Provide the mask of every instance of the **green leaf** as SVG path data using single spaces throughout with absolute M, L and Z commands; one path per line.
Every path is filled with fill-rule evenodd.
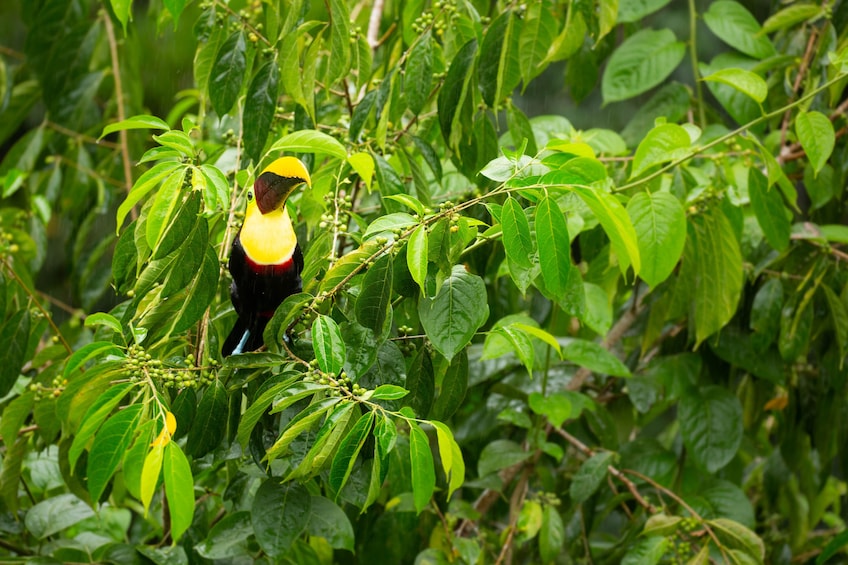
M 543 62 L 557 34 L 557 20 L 550 11 L 547 5 L 541 2 L 535 2 L 528 5 L 523 24 L 520 31 L 518 52 L 520 71 L 525 90 L 529 83 L 545 69 Z M 519 139 L 514 139 L 514 143 L 520 143 Z M 531 150 L 529 154 L 535 154 L 535 150 Z
M 465 469 L 465 465 L 460 448 L 455 439 L 452 432 L 448 426 L 438 421 L 431 421 L 430 424 L 436 429 L 439 452 L 444 472 L 448 481 L 448 491 L 447 498 L 450 499 L 451 495 L 464 483 Z
M 318 315 L 312 325 L 311 332 L 313 350 L 320 369 L 326 373 L 339 374 L 344 364 L 345 358 L 345 344 L 342 338 L 339 326 L 331 317 L 323 315 Z
M 176 27 L 178 24 L 180 16 L 185 7 L 187 0 L 163 0 L 163 4 L 170 13 L 174 21 Z
M 718 386 L 708 386 L 700 389 L 692 390 L 681 399 L 679 409 L 679 420 L 684 443 L 695 463 L 709 472 L 714 473 L 724 467 L 735 455 L 741 443 L 743 431 L 742 422 L 742 407 L 735 395 L 726 389 Z
M 247 61 L 246 50 L 246 40 L 243 32 L 240 27 L 226 39 L 219 49 L 210 74 L 209 91 L 210 100 L 216 114 L 221 117 L 225 116 L 231 109 L 235 103 L 244 81 Z
M 670 536 L 675 534 L 681 525 L 683 518 L 679 516 L 670 516 L 663 513 L 651 515 L 646 522 L 642 531 L 641 535 L 646 536 Z
M 730 46 L 754 58 L 763 59 L 775 54 L 775 49 L 767 37 L 763 34 L 759 24 L 753 15 L 743 5 L 731 0 L 719 0 L 711 3 L 703 18 L 708 27 L 713 33 Z
M 434 461 L 427 436 L 421 429 L 417 423 L 410 421 L 409 438 L 410 442 L 409 447 L 414 505 L 418 514 L 429 504 L 435 489 L 435 482 Z
M 30 338 L 30 317 L 27 309 L 21 309 L 11 316 L 0 328 L 0 342 L 3 348 L 3 361 L 0 366 L 0 397 L 4 397 L 11 390 L 18 378 L 21 370 L 26 361 L 27 355 L 27 345 Z M 6 288 L 1 288 L 0 292 L 5 292 Z
M 768 87 L 766 82 L 758 75 L 750 71 L 738 68 L 724 68 L 705 76 L 703 80 L 723 83 L 741 92 L 761 104 L 765 101 L 768 93 Z
M 629 23 L 636 22 L 649 15 L 659 10 L 668 4 L 671 0 L 628 0 L 618 2 L 618 8 L 617 21 L 620 23 Z
M 413 279 L 420 287 L 422 295 L 426 297 L 426 287 L 425 283 L 428 267 L 428 254 L 429 256 L 427 226 L 423 224 L 417 227 L 412 233 L 408 241 L 407 248 L 407 266 Z
M 226 388 L 220 380 L 215 379 L 205 390 L 198 406 L 197 411 L 187 438 L 186 447 L 187 452 L 194 458 L 200 458 L 214 449 L 219 445 L 226 434 L 226 430 L 228 410 L 228 397 Z
M 694 311 L 696 345 L 723 327 L 735 314 L 743 283 L 743 269 L 741 252 L 730 222 L 717 206 L 703 213 L 691 217 L 688 226 L 688 236 L 684 254 L 683 266 L 680 277 L 684 281 L 693 281 L 693 298 L 691 307 Z
M 264 552 L 274 558 L 284 555 L 289 551 L 293 543 L 307 530 L 311 514 L 312 496 L 302 485 L 295 483 L 281 485 L 278 478 L 269 478 L 261 484 L 254 497 L 251 512 L 251 519 L 257 542 Z
M 687 131 L 681 126 L 674 124 L 662 124 L 653 128 L 640 143 L 635 153 L 630 178 L 638 178 L 642 173 L 655 166 L 677 160 L 687 156 L 690 152 L 691 139 Z
M 457 118 L 462 119 L 461 109 L 467 97 L 478 44 L 476 39 L 472 39 L 460 48 L 452 60 L 443 84 L 439 92 L 437 104 L 438 110 L 438 116 L 441 132 L 449 147 L 455 149 L 462 134 L 461 128 L 455 122 Z
M 518 37 L 519 32 L 517 20 L 512 10 L 505 10 L 489 26 L 480 48 L 480 59 L 478 63 L 478 79 L 484 101 L 490 106 L 497 110 L 503 98 L 510 95 L 521 79 L 518 55 L 519 48 Z
M 242 556 L 248 553 L 247 539 L 254 534 L 249 511 L 238 511 L 225 516 L 211 528 L 205 540 L 195 547 L 202 558 L 221 560 Z
M 639 275 L 652 289 L 665 280 L 673 271 L 683 252 L 686 235 L 686 216 L 682 205 L 676 197 L 667 192 L 639 192 L 628 202 L 627 211 L 631 219 L 637 237 L 641 266 Z
M 825 294 L 833 325 L 836 336 L 836 341 L 840 354 L 840 364 L 844 363 L 844 353 L 848 351 L 848 308 L 845 304 L 839 297 L 827 284 L 820 285 Z
M 412 215 L 404 212 L 397 212 L 381 216 L 376 219 L 369 225 L 364 234 L 365 239 L 389 231 L 402 230 L 418 223 Z
M 437 420 L 446 421 L 459 409 L 465 397 L 468 386 L 468 356 L 466 350 L 462 350 L 454 357 L 442 378 L 439 393 L 430 413 L 431 417 Z
M 621 136 L 625 140 L 628 147 L 636 146 L 655 125 L 657 118 L 662 118 L 668 123 L 678 123 L 686 116 L 690 102 L 689 90 L 683 85 L 677 82 L 670 82 L 655 92 L 647 102 L 641 104 L 625 127 L 621 132 Z
M 793 3 L 782 9 L 768 18 L 764 23 L 761 30 L 763 34 L 768 34 L 791 27 L 802 22 L 815 19 L 825 14 L 825 9 L 821 6 L 813 4 L 807 4 Z
M 613 250 L 617 256 L 620 270 L 624 275 L 631 264 L 636 275 L 641 273 L 641 260 L 639 252 L 637 235 L 625 208 L 614 196 L 606 192 L 579 186 L 574 186 L 570 189 L 577 194 L 596 216 L 610 240 Z
M 93 501 L 98 501 L 104 491 L 109 480 L 116 470 L 124 454 L 129 447 L 143 413 L 144 406 L 139 403 L 128 407 L 109 418 L 102 426 L 96 436 L 87 460 L 88 489 Z
M 513 441 L 504 439 L 500 439 L 492 442 L 487 445 L 483 449 L 478 460 L 478 474 L 481 478 L 526 460 L 533 455 L 532 453 L 523 449 L 520 445 Z
M 443 283 L 436 296 L 432 299 L 424 298 L 419 299 L 418 312 L 424 330 L 436 349 L 447 359 L 451 359 L 470 342 L 476 331 L 488 318 L 489 310 L 485 284 L 479 276 L 469 273 L 463 265 L 455 265 L 452 269 L 451 274 Z
M 685 44 L 676 40 L 674 33 L 668 29 L 657 30 L 643 29 L 634 34 L 617 47 L 610 58 L 602 79 L 602 92 L 604 104 L 629 99 L 662 83 L 674 70 L 682 60 L 685 54 Z
M 341 491 L 350 476 L 357 458 L 368 436 L 372 430 L 375 414 L 374 410 L 370 410 L 363 414 L 340 444 L 331 466 L 329 478 L 329 484 L 337 493 Z
M 536 208 L 535 226 L 541 272 L 547 289 L 552 295 L 558 299 L 565 295 L 568 284 L 568 280 L 573 274 L 574 268 L 571 262 L 570 251 L 570 241 L 565 217 L 554 199 L 549 195 L 540 200 Z
M 392 255 L 387 253 L 381 257 L 367 270 L 363 280 L 359 296 L 356 301 L 355 309 L 357 320 L 361 325 L 372 330 L 378 336 L 384 335 L 384 327 L 387 319 L 391 320 L 391 303 L 393 276 Z
M 348 517 L 340 507 L 325 497 L 317 495 L 311 495 L 311 510 L 307 530 L 308 536 L 324 538 L 331 548 L 342 549 L 353 552 L 355 539 L 353 527 Z
M 74 469 L 77 461 L 91 438 L 110 413 L 130 390 L 135 387 L 136 383 L 124 383 L 108 389 L 102 394 L 97 399 L 88 409 L 77 430 L 68 453 L 70 469 Z
M 103 326 L 107 327 L 120 335 L 122 332 L 122 327 L 119 321 L 113 316 L 104 312 L 95 312 L 97 313 L 90 314 L 85 318 L 84 325 L 86 327 L 92 327 Z
M 508 197 L 504 203 L 500 219 L 503 230 L 503 243 L 511 278 L 522 293 L 526 293 L 527 289 L 532 281 L 530 275 L 533 264 L 534 249 L 528 220 L 522 207 L 514 198 Z M 557 229 L 562 226 L 548 226 L 553 229 Z
M 540 555 L 545 563 L 549 563 L 555 561 L 558 555 L 562 553 L 566 534 L 565 527 L 557 507 L 549 504 L 544 506 L 542 514 L 542 522 L 539 534 L 539 549 Z
M 112 133 L 120 131 L 135 129 L 153 129 L 170 130 L 168 124 L 159 118 L 151 115 L 137 115 L 130 118 L 105 126 L 98 140 Z
M 425 348 L 421 348 L 411 363 L 407 373 L 405 386 L 410 392 L 402 404 L 411 407 L 416 415 L 421 418 L 427 417 L 433 404 L 435 384 L 434 370 L 431 359 Z
M 267 380 L 265 384 L 266 388 L 257 393 L 258 395 L 244 412 L 239 421 L 236 438 L 242 449 L 246 449 L 251 434 L 255 426 L 271 405 L 280 393 L 292 386 L 293 378 L 288 378 L 270 385 L 269 386 Z
M 166 161 L 157 164 L 140 176 L 133 185 L 132 189 L 118 209 L 116 215 L 117 231 L 121 227 L 125 218 L 136 204 L 153 189 L 172 174 L 176 170 L 182 166 L 178 163 L 170 161 Z
M 346 0 L 329 0 L 330 24 L 330 56 L 328 60 L 328 67 L 327 86 L 331 85 L 337 80 L 347 74 L 350 68 L 351 55 L 350 50 L 350 17 Z
M 614 355 L 597 343 L 577 338 L 567 338 L 561 349 L 562 358 L 598 373 L 621 377 L 632 377 L 630 370 Z
M 819 112 L 813 111 L 806 112 L 802 111 L 796 116 L 795 125 L 796 134 L 813 167 L 816 174 L 823 168 L 833 151 L 835 144 L 835 135 L 832 123 L 827 117 Z
M 783 251 L 789 246 L 791 227 L 791 221 L 790 216 L 776 187 L 769 187 L 767 177 L 756 168 L 750 167 L 748 177 L 748 190 L 752 209 L 763 232 L 770 244 L 778 251 Z
M 276 60 L 267 62 L 259 69 L 248 87 L 242 120 L 242 127 L 244 148 L 245 152 L 255 163 L 259 162 L 267 137 L 272 125 L 278 97 L 280 72 Z
M 621 565 L 656 565 L 662 558 L 671 544 L 670 538 L 658 536 L 652 536 L 639 539 L 634 545 L 632 545 L 629 549 L 621 561 Z
M 374 159 L 368 152 L 358 152 L 347 157 L 347 161 L 365 183 L 366 187 L 370 190 L 372 185 L 372 181 L 375 169 Z
M 118 20 L 121 24 L 124 32 L 126 35 L 126 28 L 127 24 L 132 18 L 132 0 L 110 0 L 112 8 Z
M 611 463 L 614 454 L 610 452 L 601 452 L 594 455 L 584 462 L 574 477 L 570 486 L 569 492 L 572 499 L 575 503 L 581 503 L 587 500 L 599 487 L 607 475 L 608 467 Z
M 561 393 L 552 393 L 545 396 L 540 393 L 532 393 L 529 397 L 529 405 L 532 411 L 546 417 L 551 425 L 558 428 L 568 419 L 572 416 L 572 406 L 570 398 L 566 395 Z
M 816 559 L 816 565 L 825 565 L 831 557 L 837 554 L 840 550 L 848 545 L 848 530 L 844 530 L 830 540 Z
M 25 523 L 27 532 L 41 540 L 58 533 L 78 523 L 95 515 L 91 507 L 73 494 L 61 494 L 44 500 L 33 506 L 26 512 Z
M 408 108 L 414 114 L 419 114 L 423 108 L 430 94 L 432 81 L 433 53 L 433 45 L 431 32 L 429 29 L 418 38 L 412 48 L 406 63 L 403 86 Z
M 373 392 L 369 398 L 369 400 L 393 400 L 402 398 L 409 394 L 409 391 L 399 386 L 389 384 L 385 384 L 377 387 Z
M 186 171 L 182 168 L 175 171 L 165 179 L 155 196 L 153 204 L 148 210 L 146 218 L 145 231 L 146 241 L 150 249 L 155 252 L 160 241 L 165 231 L 179 207 L 183 204 L 183 196 L 181 192 Z
M 762 539 L 757 536 L 754 532 L 735 521 L 722 518 L 707 521 L 718 537 L 731 548 L 736 548 L 740 549 L 750 556 L 754 558 L 757 563 L 763 563 L 765 558 L 765 546 Z
M 145 517 L 148 515 L 149 509 L 161 472 L 164 457 L 165 445 L 157 445 L 153 446 L 145 456 L 140 477 L 139 490 L 139 499 L 142 503 Z
M 282 151 L 323 154 L 343 160 L 347 158 L 347 152 L 344 146 L 336 139 L 322 132 L 310 129 L 304 129 L 285 135 L 272 144 L 267 153 L 274 153 Z

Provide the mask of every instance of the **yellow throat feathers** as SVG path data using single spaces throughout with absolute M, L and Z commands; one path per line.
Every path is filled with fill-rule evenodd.
M 280 208 L 263 215 L 260 211 L 254 198 L 248 202 L 244 222 L 241 230 L 240 239 L 246 255 L 257 264 L 266 265 L 274 265 L 283 263 L 289 260 L 293 255 L 297 242 L 290 218 L 284 205 Z

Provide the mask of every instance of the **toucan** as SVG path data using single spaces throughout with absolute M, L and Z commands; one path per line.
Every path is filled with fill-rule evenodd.
M 223 356 L 256 350 L 264 344 L 263 331 L 277 308 L 285 298 L 302 290 L 301 272 L 303 268 L 303 257 L 286 208 L 286 201 L 293 191 L 303 185 L 312 185 L 309 173 L 301 161 L 293 157 L 283 157 L 276 160 L 263 170 L 247 193 L 247 204 L 244 221 L 232 244 L 228 267 L 232 276 L 231 299 L 238 318 L 222 349 Z

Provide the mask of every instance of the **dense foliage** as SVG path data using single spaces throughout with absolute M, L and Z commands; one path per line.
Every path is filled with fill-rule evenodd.
M 845 558 L 848 316 L 846 193 L 848 174 L 848 2 L 791 3 L 756 17 L 739 2 L 546 0 L 522 3 L 473 0 L 338 1 L 34 0 L 14 4 L 18 33 L 0 42 L 0 333 L 0 438 L 0 559 L 38 562 L 189 563 L 223 562 L 344 563 L 790 563 Z M 225 260 L 256 172 L 283 153 L 299 155 L 311 171 L 312 185 L 289 200 L 305 259 L 304 292 L 286 299 L 265 330 L 266 350 L 221 359 L 220 347 L 234 321 Z M 576 129 L 564 115 L 537 115 L 539 94 L 630 109 L 623 129 Z M 193 51 L 192 70 L 155 80 L 189 87 L 151 116 L 149 72 L 177 37 Z

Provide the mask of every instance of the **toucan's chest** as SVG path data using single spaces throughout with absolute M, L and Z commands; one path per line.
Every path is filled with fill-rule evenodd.
M 239 237 L 241 245 L 249 262 L 258 266 L 281 266 L 291 262 L 297 242 L 290 218 L 285 208 L 262 215 L 255 206 L 248 206 Z

